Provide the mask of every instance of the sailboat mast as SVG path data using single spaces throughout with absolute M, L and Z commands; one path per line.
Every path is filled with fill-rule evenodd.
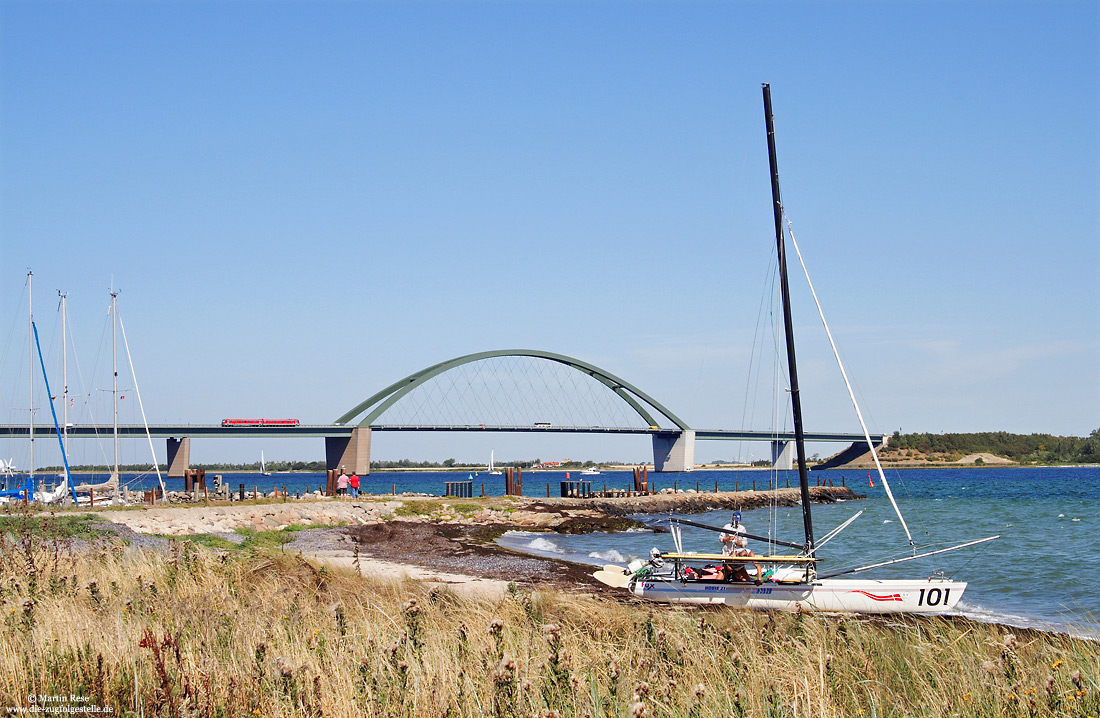
M 803 425 L 798 382 L 793 327 L 785 252 L 783 222 L 783 207 L 781 198 L 770 89 L 768 82 L 762 84 L 771 177 L 771 186 L 778 258 L 785 338 L 794 425 L 802 509 L 807 553 L 814 551 L 814 543 Z
M 30 441 L 28 474 L 30 487 L 33 492 L 33 484 L 35 460 L 34 455 L 34 402 L 33 398 L 34 374 L 34 348 L 32 286 L 33 272 L 28 270 L 27 278 L 28 296 L 28 334 L 29 340 L 28 344 L 29 354 L 29 437 Z
M 67 448 L 68 414 L 69 401 L 68 396 L 67 369 L 67 339 L 66 334 L 67 330 L 66 321 L 67 317 L 66 310 L 66 305 L 67 293 L 59 290 L 58 293 L 61 300 L 61 318 L 63 385 L 63 403 L 62 446 Z
M 119 467 L 118 462 L 118 397 L 117 380 L 118 376 L 117 363 L 117 291 L 110 291 L 111 301 L 112 337 L 112 359 L 113 381 L 112 387 L 113 407 L 113 435 L 114 463 L 113 480 L 115 485 L 114 490 L 114 501 L 118 502 Z

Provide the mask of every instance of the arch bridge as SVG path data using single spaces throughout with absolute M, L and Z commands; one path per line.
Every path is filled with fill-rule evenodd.
M 326 440 L 326 456 L 329 467 L 350 466 L 362 473 L 369 470 L 371 431 L 438 431 L 645 434 L 652 436 L 654 470 L 660 472 L 691 471 L 694 467 L 695 441 L 700 440 L 744 440 L 767 441 L 771 442 L 773 463 L 780 468 L 791 468 L 794 433 L 693 429 L 669 409 L 633 384 L 591 363 L 565 355 L 537 350 L 510 349 L 481 352 L 458 357 L 430 366 L 393 383 L 355 406 L 336 420 L 335 424 L 354 427 L 348 437 L 333 437 Z M 534 413 L 521 420 L 512 412 L 508 422 L 457 421 L 439 423 L 417 420 L 415 410 L 401 419 L 390 420 L 390 411 L 401 401 L 416 402 L 416 394 L 435 380 L 451 372 L 495 360 L 525 358 L 561 367 L 566 378 L 582 377 L 588 389 L 595 389 L 621 410 L 591 413 L 581 410 L 567 413 L 566 422 L 539 420 L 547 405 L 534 406 Z M 862 435 L 832 432 L 806 435 L 809 441 L 863 441 Z M 427 397 L 421 397 L 421 405 L 432 403 Z M 884 437 L 878 436 L 871 439 L 880 445 Z M 471 383 L 483 377 L 475 371 Z M 456 393 L 444 387 L 443 394 Z M 537 372 L 541 379 L 547 378 L 543 372 Z M 487 410 L 499 408 L 479 406 Z
M 537 350 L 510 349 L 480 352 L 457 357 L 425 368 L 396 381 L 348 410 L 331 424 L 282 426 L 168 425 L 148 426 L 149 435 L 168 439 L 169 476 L 182 476 L 189 463 L 190 438 L 234 438 L 259 436 L 324 437 L 328 468 L 346 467 L 360 474 L 369 474 L 372 433 L 396 431 L 463 432 L 630 434 L 649 434 L 652 438 L 654 471 L 692 471 L 696 440 L 770 441 L 773 461 L 778 468 L 792 467 L 794 434 L 786 432 L 693 429 L 673 412 L 633 384 L 593 364 L 569 356 Z M 806 441 L 866 443 L 862 434 L 806 432 Z M 109 436 L 111 426 L 71 426 L 69 437 Z M 119 427 L 121 436 L 146 436 L 146 426 L 125 425 Z M 0 435 L 27 435 L 28 426 L 0 426 Z M 54 435 L 54 426 L 37 426 L 35 435 Z M 886 437 L 872 434 L 872 441 L 880 446 Z

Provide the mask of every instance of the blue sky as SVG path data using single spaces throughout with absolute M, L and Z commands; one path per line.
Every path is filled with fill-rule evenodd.
M 150 422 L 211 423 L 225 417 L 277 416 L 326 423 L 388 383 L 439 360 L 491 348 L 536 348 L 582 358 L 633 382 L 699 428 L 740 428 L 748 363 L 773 237 L 759 82 L 772 84 L 784 201 L 874 430 L 1043 432 L 1083 435 L 1100 426 L 1100 11 L 1094 2 L 812 3 L 433 2 L 135 3 L 3 2 L 0 12 L 0 312 L 5 332 L 0 398 L 12 422 L 25 402 L 24 274 L 34 269 L 36 314 L 45 334 L 56 324 L 56 289 L 67 290 L 77 349 L 90 360 L 100 351 L 108 285 L 117 285 Z M 375 439 L 376 458 L 478 458 L 494 445 L 498 458 L 575 455 L 643 460 L 649 441 L 389 434 Z M 807 429 L 858 430 L 801 280 L 794 285 Z M 252 459 L 259 445 L 207 445 L 194 448 L 196 459 Z M 265 447 L 268 458 L 321 458 L 319 441 Z M 728 445 L 699 445 L 699 459 L 731 455 Z

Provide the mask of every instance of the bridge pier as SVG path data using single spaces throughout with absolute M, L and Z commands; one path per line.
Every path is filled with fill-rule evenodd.
M 676 432 L 663 432 L 652 434 L 655 472 L 688 472 L 694 470 L 695 435 L 694 430 L 687 429 Z
M 792 470 L 794 466 L 794 442 L 788 441 L 771 441 L 771 457 L 774 469 L 779 470 Z
M 326 468 L 330 470 L 337 470 L 343 467 L 350 474 L 354 473 L 363 476 L 370 474 L 370 459 L 371 431 L 370 427 L 354 427 L 350 437 L 325 437 L 326 457 Z
M 167 460 L 168 466 L 166 474 L 167 478 L 183 478 L 189 466 L 190 437 L 182 437 L 178 439 L 169 437 L 167 440 Z

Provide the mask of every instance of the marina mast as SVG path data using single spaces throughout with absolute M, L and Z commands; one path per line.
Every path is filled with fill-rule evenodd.
M 800 485 L 800 493 L 803 515 L 807 556 L 814 550 L 814 542 L 801 407 L 798 383 L 792 318 L 784 241 L 783 218 L 783 207 L 781 198 L 770 89 L 769 83 L 763 83 L 762 87 L 771 176 L 771 186 L 778 258 L 785 338 Z

